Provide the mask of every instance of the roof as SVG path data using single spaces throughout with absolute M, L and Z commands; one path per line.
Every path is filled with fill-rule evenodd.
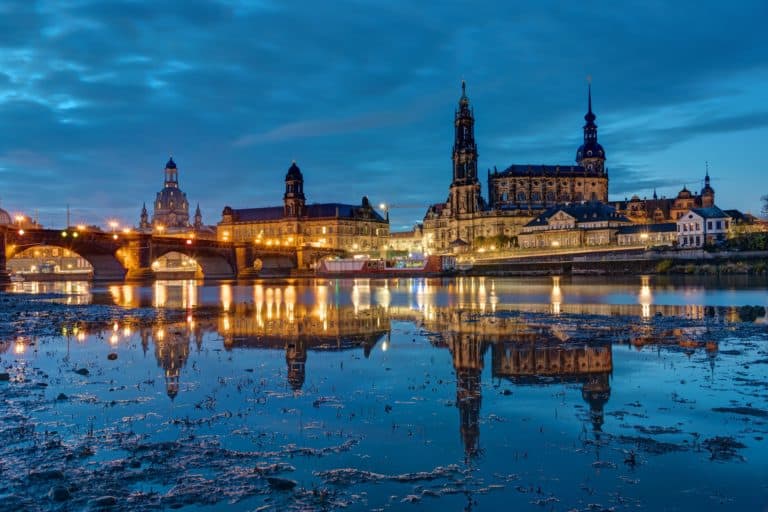
M 642 224 L 620 227 L 617 233 L 620 235 L 624 234 L 649 233 L 677 232 L 677 227 L 676 223 L 659 223 L 657 224 Z
M 589 202 L 557 206 L 551 207 L 524 226 L 526 227 L 547 226 L 549 218 L 561 211 L 576 219 L 576 223 L 587 222 L 605 221 L 630 222 L 624 215 L 618 214 L 613 207 L 604 203 L 591 201 Z
M 729 217 L 728 215 L 716 206 L 705 208 L 693 208 L 690 210 L 705 219 L 725 218 Z
M 497 177 L 520 176 L 545 176 L 550 177 L 576 175 L 584 175 L 590 172 L 582 166 L 558 165 L 542 165 L 520 164 L 513 164 L 500 172 L 496 172 L 491 175 L 492 179 Z M 597 172 L 591 173 L 597 175 Z
M 744 213 L 738 210 L 734 209 L 722 210 L 726 214 L 733 220 L 738 223 L 745 224 L 753 224 L 757 219 L 755 216 L 748 213 Z
M 364 218 L 361 211 L 362 210 L 369 214 L 371 220 L 382 222 L 387 222 L 377 211 L 371 208 L 364 209 L 359 205 L 352 205 L 340 203 L 321 203 L 319 204 L 310 204 L 305 206 L 305 214 L 302 218 L 331 218 L 335 217 L 344 218 Z M 283 219 L 285 215 L 283 206 L 273 206 L 260 208 L 238 209 L 232 209 L 233 222 L 273 221 Z

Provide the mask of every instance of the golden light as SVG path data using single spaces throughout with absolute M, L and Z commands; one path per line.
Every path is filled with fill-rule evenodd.
M 159 329 L 157 332 L 156 336 L 159 341 L 163 341 L 165 336 L 165 333 L 163 329 Z
M 640 235 L 640 239 L 643 240 L 647 240 L 649 236 L 648 233 L 641 233 Z
M 387 209 L 387 205 L 385 203 L 381 203 L 380 202 L 379 207 L 381 210 L 385 210 Z
M 23 355 L 26 349 L 26 345 L 22 342 L 24 341 L 17 341 L 14 346 L 14 353 L 17 355 Z
M 118 228 L 119 224 L 118 222 L 113 220 L 114 221 L 109 221 L 109 227 L 113 229 L 113 230 Z
M 83 232 L 81 231 L 85 231 L 86 227 L 86 226 L 82 224 L 78 224 L 80 225 L 77 225 L 77 230 Z
M 126 234 L 132 233 L 131 232 L 131 228 L 125 228 L 121 231 Z
M 128 337 L 131 335 L 131 329 L 130 327 L 126 325 L 123 330 L 123 336 L 127 338 Z
M 162 233 L 165 229 L 166 228 L 162 225 L 158 225 L 157 224 L 156 229 L 159 233 Z
M 23 222 L 24 220 L 24 216 L 22 215 L 16 215 L 15 217 L 15 221 L 19 223 Z
M 192 240 L 191 239 L 187 239 L 186 242 L 187 245 L 191 245 L 192 244 Z
M 78 232 L 73 232 L 72 235 L 73 238 L 77 238 L 79 236 Z
M 19 229 L 18 232 L 18 234 L 23 236 L 25 234 L 25 230 L 23 229 Z
M 118 239 L 118 235 L 116 234 L 114 234 L 112 238 L 115 240 L 117 240 Z
M 68 234 L 66 231 L 62 231 L 61 234 L 62 237 L 65 238 L 69 235 Z
M 80 342 L 84 342 L 86 338 L 86 333 L 82 331 L 77 334 L 77 340 Z
M 119 328 L 119 326 L 117 322 L 114 322 L 112 327 L 113 331 L 113 332 L 117 332 Z
M 113 345 L 117 345 L 119 341 L 119 338 L 117 334 L 115 333 L 116 334 L 112 334 L 110 338 L 110 344 Z
M 554 247 L 558 247 L 560 246 L 560 242 L 556 240 L 555 240 L 551 242 L 551 246 Z

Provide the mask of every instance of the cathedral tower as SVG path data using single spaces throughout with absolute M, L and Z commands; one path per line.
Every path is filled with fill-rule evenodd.
M 474 137 L 474 118 L 466 92 L 466 83 L 462 80 L 462 94 L 459 101 L 459 107 L 455 114 L 455 138 L 452 157 L 453 163 L 453 180 L 450 187 L 450 194 L 449 199 L 450 207 L 453 217 L 462 214 L 472 214 L 482 210 L 483 202 L 481 196 L 477 170 L 477 161 L 478 155 Z
M 584 117 L 586 122 L 583 128 L 583 144 L 577 149 L 576 162 L 586 170 L 600 174 L 605 174 L 605 153 L 603 147 L 598 143 L 597 126 L 595 123 L 596 117 L 592 110 L 591 89 L 591 83 L 588 89 L 588 111 Z
M 291 166 L 288 171 L 285 178 L 284 211 L 286 217 L 299 217 L 304 214 L 305 206 L 305 196 L 303 190 L 303 176 L 295 161 L 293 161 Z

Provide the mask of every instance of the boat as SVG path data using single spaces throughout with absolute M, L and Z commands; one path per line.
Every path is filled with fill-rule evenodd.
M 388 260 L 377 258 L 352 258 L 326 259 L 321 261 L 316 271 L 317 275 L 327 277 L 358 277 L 362 276 L 375 277 L 393 277 L 408 276 L 419 277 L 448 275 L 456 269 L 456 258 L 448 255 L 431 255 L 420 259 L 404 259 Z

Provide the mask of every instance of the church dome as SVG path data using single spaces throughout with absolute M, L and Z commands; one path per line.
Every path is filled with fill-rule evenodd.
M 167 169 L 177 169 L 177 166 L 172 157 L 170 157 L 165 167 Z
M 0 226 L 4 225 L 8 226 L 12 225 L 12 219 L 9 213 L 6 211 L 0 208 Z
M 293 161 L 286 175 L 286 181 L 303 180 L 303 177 L 301 172 L 295 161 Z

